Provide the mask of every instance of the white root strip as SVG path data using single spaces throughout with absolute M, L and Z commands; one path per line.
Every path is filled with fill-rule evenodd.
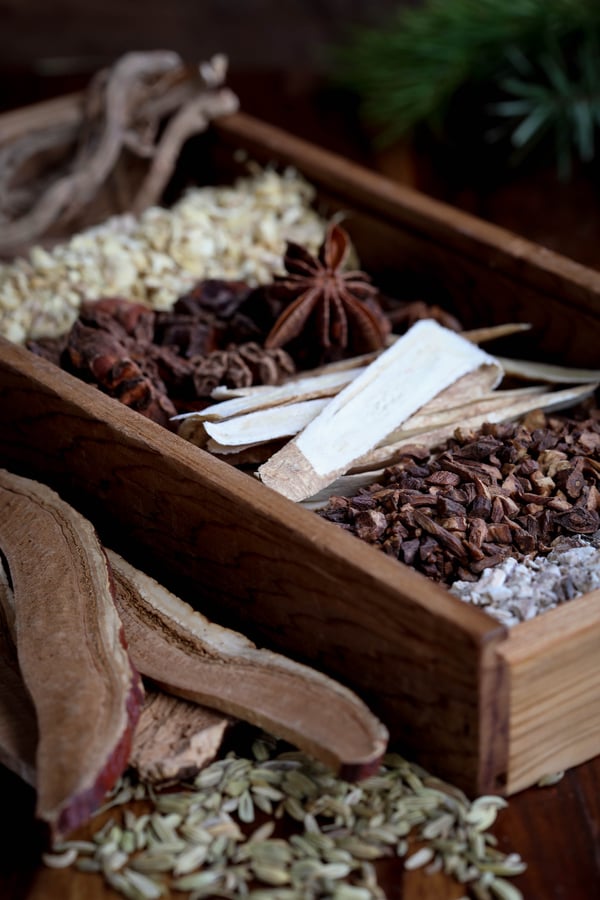
M 296 434 L 309 424 L 324 408 L 329 401 L 329 398 L 318 398 L 259 410 L 219 422 L 204 422 L 204 428 L 208 436 L 220 444 L 230 446 L 256 444 L 279 438 L 290 437 Z
M 301 401 L 333 396 L 365 369 L 359 366 L 346 371 L 329 373 L 282 384 L 275 386 L 258 386 L 246 389 L 247 393 L 239 394 L 198 412 L 186 413 L 173 417 L 173 421 L 196 420 L 217 421 L 275 406 Z M 223 392 L 218 387 L 217 391 Z
M 117 586 L 117 600 L 132 657 L 141 672 L 164 690 L 261 727 L 278 737 L 286 739 L 347 778 L 359 778 L 370 774 L 379 763 L 387 744 L 387 730 L 356 695 L 337 682 L 312 669 L 273 652 L 258 648 L 244 636 L 212 623 L 151 578 L 132 566 L 112 551 L 107 551 Z
M 493 358 L 460 336 L 429 319 L 418 322 L 328 403 L 324 410 L 296 437 L 258 469 L 258 475 L 266 485 L 293 500 L 299 501 L 311 496 L 351 468 L 352 464 L 374 448 L 427 402 L 462 376 L 485 365 L 496 368 L 496 384 L 502 379 L 502 369 Z

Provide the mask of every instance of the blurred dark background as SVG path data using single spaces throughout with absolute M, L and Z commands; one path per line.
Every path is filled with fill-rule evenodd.
M 230 65 L 228 82 L 238 95 L 244 110 L 352 156 L 365 157 L 367 152 L 361 135 L 354 131 L 355 107 L 344 92 L 332 87 L 327 76 L 330 46 L 342 40 L 350 26 L 380 22 L 400 5 L 397 0 L 207 0 L 85 0 L 0 0 L 0 109 L 9 109 L 83 87 L 95 71 L 129 50 L 171 49 L 177 51 L 188 63 L 196 63 L 218 52 L 227 54 Z
M 7 110 L 85 87 L 93 73 L 129 50 L 173 49 L 188 63 L 199 62 L 218 52 L 227 54 L 230 63 L 228 83 L 238 95 L 242 109 L 402 182 L 503 226 L 590 266 L 600 267 L 597 248 L 600 235 L 600 179 L 590 167 L 563 184 L 550 166 L 527 167 L 495 177 L 467 156 L 432 155 L 413 143 L 398 141 L 384 149 L 373 140 L 373 131 L 360 116 L 357 98 L 331 80 L 331 48 L 342 42 L 352 28 L 385 22 L 399 8 L 418 5 L 418 0 L 181 0 L 85 0 L 0 0 L 0 110 Z

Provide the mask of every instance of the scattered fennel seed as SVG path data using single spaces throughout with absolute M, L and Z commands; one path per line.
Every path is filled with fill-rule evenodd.
M 159 898 L 167 889 L 192 892 L 193 897 L 213 896 L 246 897 L 250 900 L 384 900 L 373 863 L 385 857 L 402 857 L 406 869 L 422 868 L 426 872 L 443 871 L 466 885 L 472 896 L 519 900 L 520 891 L 506 879 L 524 872 L 525 864 L 517 853 L 500 853 L 487 829 L 507 802 L 495 796 L 482 796 L 471 803 L 463 793 L 396 754 L 389 754 L 376 774 L 356 785 L 337 779 L 326 767 L 297 751 L 281 753 L 275 742 L 263 737 L 254 744 L 252 760 L 231 754 L 211 764 L 194 780 L 164 794 L 125 777 L 106 800 L 113 817 L 97 831 L 92 842 L 63 841 L 55 853 L 44 858 L 49 865 L 75 865 L 79 871 L 101 872 L 109 885 L 126 898 Z M 266 787 L 273 793 L 272 810 L 267 821 L 254 828 L 249 811 Z M 154 811 L 137 816 L 127 804 L 132 797 L 148 800 Z M 287 838 L 277 837 L 276 822 L 284 818 L 294 832 Z M 122 810 L 121 824 L 114 818 Z

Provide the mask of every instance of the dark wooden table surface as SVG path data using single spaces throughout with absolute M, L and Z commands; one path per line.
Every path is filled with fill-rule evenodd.
M 568 771 L 560 782 L 550 787 L 534 787 L 510 798 L 509 807 L 501 812 L 492 830 L 499 840 L 500 849 L 519 852 L 528 865 L 527 872 L 512 880 L 527 900 L 595 900 L 600 897 L 600 756 L 590 762 Z M 42 841 L 33 818 L 34 792 L 4 768 L 0 768 L 0 783 L 4 823 L 0 852 L 0 897 L 4 900 L 115 900 L 120 896 L 106 887 L 100 876 L 81 873 L 71 869 L 50 869 L 41 864 Z M 390 900 L 455 900 L 465 894 L 464 887 L 442 875 L 428 875 L 421 871 L 404 872 L 401 862 L 394 860 L 378 866 L 380 882 Z M 171 892 L 173 900 L 185 896 L 179 892 Z M 81 828 L 76 837 L 86 837 L 86 830 Z

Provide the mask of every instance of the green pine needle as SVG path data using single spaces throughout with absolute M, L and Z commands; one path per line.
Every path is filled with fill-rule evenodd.
M 334 77 L 358 94 L 365 118 L 378 126 L 382 137 L 389 141 L 406 135 L 423 125 L 435 130 L 444 129 L 458 91 L 471 90 L 466 97 L 488 96 L 482 108 L 473 110 L 473 115 L 492 116 L 497 122 L 487 135 L 509 134 L 511 144 L 521 152 L 536 145 L 542 137 L 554 132 L 558 168 L 563 172 L 570 170 L 573 151 L 584 161 L 594 158 L 596 131 L 600 124 L 600 1 L 591 0 L 425 0 L 415 8 L 401 8 L 391 22 L 378 27 L 354 30 L 345 43 L 333 53 Z

